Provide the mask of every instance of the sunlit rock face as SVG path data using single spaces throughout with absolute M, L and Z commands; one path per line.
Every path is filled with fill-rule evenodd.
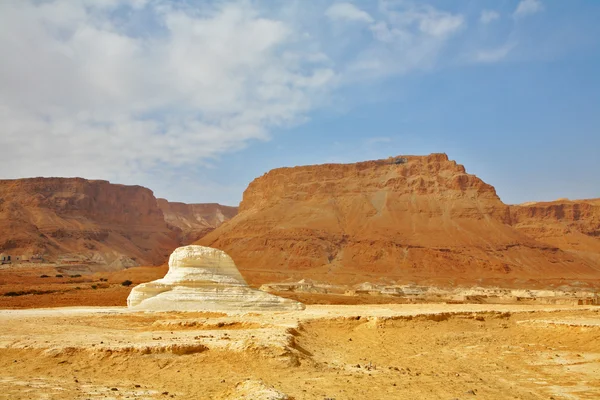
M 164 278 L 139 285 L 132 289 L 127 301 L 130 308 L 155 311 L 192 311 L 203 310 L 214 311 L 273 310 L 300 310 L 305 308 L 303 304 L 250 288 L 239 272 L 231 257 L 221 250 L 195 245 L 191 245 L 177 248 L 171 255 L 169 261 L 169 270 Z

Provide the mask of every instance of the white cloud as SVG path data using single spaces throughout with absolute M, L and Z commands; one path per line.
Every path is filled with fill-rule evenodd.
M 512 50 L 517 44 L 509 43 L 495 49 L 481 50 L 477 52 L 474 57 L 474 61 L 484 63 L 491 63 L 500 61 L 506 57 Z
M 535 14 L 539 12 L 543 11 L 544 7 L 540 0 L 522 0 L 518 5 L 513 15 L 516 18 L 524 17 L 525 16 Z
M 427 69 L 434 65 L 441 50 L 449 39 L 466 25 L 463 15 L 441 11 L 431 6 L 416 6 L 408 4 L 385 1 L 381 4 L 382 18 L 374 21 L 369 27 L 376 42 L 361 51 L 355 61 L 351 63 L 345 79 L 361 79 L 365 77 L 383 77 L 391 75 L 400 74 L 419 69 Z
M 368 13 L 360 9 L 353 4 L 344 2 L 345 3 L 336 3 L 332 5 L 325 11 L 325 15 L 331 19 L 334 20 L 357 21 L 370 23 L 374 20 Z
M 455 32 L 463 26 L 464 22 L 464 18 L 459 15 L 454 15 L 447 13 L 433 12 L 430 12 L 419 15 L 417 18 L 419 22 L 419 27 L 421 31 L 430 35 L 440 37 L 445 37 Z
M 296 46 L 298 41 L 284 22 L 263 17 L 245 1 L 196 10 L 152 2 L 143 11 L 150 14 L 157 26 L 153 32 L 138 32 L 140 27 L 128 26 L 118 18 L 118 12 L 135 12 L 127 2 L 57 0 L 49 2 L 9 1 L 0 3 L 0 115 L 3 125 L 0 147 L 11 150 L 4 156 L 0 172 L 5 178 L 44 175 L 102 178 L 132 183 L 156 169 L 177 168 L 205 163 L 221 154 L 242 148 L 251 140 L 266 140 L 272 128 L 297 123 L 316 104 L 335 78 L 335 72 L 309 52 Z M 139 0 L 134 6 L 145 7 Z
M 480 22 L 484 24 L 487 24 L 496 20 L 500 18 L 500 14 L 496 11 L 492 10 L 483 10 L 481 13 L 480 18 Z
M 379 12 L 368 13 L 347 2 L 313 9 L 298 1 L 301 13 L 294 13 L 292 6 L 280 12 L 259 8 L 259 2 L 236 0 L 199 3 L 137 0 L 8 0 L 0 2 L 0 118 L 3 122 L 0 146 L 4 150 L 0 173 L 3 178 L 34 176 L 81 176 L 156 187 L 174 187 L 163 183 L 182 175 L 183 182 L 224 154 L 242 149 L 254 140 L 268 140 L 273 130 L 304 122 L 309 112 L 329 101 L 331 92 L 339 86 L 434 67 L 447 42 L 466 25 L 463 16 L 427 6 L 385 2 Z M 325 11 L 330 19 L 363 22 L 371 36 L 348 42 L 348 48 L 319 28 L 306 28 Z

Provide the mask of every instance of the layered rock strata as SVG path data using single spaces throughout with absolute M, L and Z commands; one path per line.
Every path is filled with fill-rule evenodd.
M 550 202 L 535 202 L 516 205 L 510 207 L 512 225 L 518 230 L 539 241 L 559 248 L 578 257 L 584 258 L 600 266 L 600 199 L 594 199 L 574 200 L 562 199 Z
M 179 246 L 192 243 L 237 214 L 237 208 L 211 204 L 189 204 L 169 202 L 163 199 L 156 199 L 152 191 L 144 187 L 113 184 L 107 181 L 76 178 L 27 178 L 29 179 L 0 180 L 0 259 L 10 256 L 12 261 L 31 260 L 54 263 L 83 272 L 116 269 L 140 265 L 159 265 L 167 261 L 170 253 Z
M 354 284 L 366 281 L 433 284 L 441 286 L 467 284 L 489 284 L 498 286 L 527 285 L 530 280 L 565 280 L 590 281 L 600 277 L 600 265 L 591 258 L 564 249 L 524 228 L 525 216 L 529 211 L 514 211 L 500 200 L 494 188 L 443 154 L 432 154 L 428 156 L 407 156 L 349 164 L 331 164 L 275 169 L 254 180 L 245 191 L 237 216 L 201 239 L 196 243 L 221 249 L 231 255 L 250 284 L 297 281 L 306 278 L 330 284 Z M 596 228 L 592 227 L 591 236 L 595 235 Z
M 238 270 L 232 259 L 224 251 L 196 245 L 191 245 L 177 248 L 171 255 L 169 261 L 169 270 L 164 278 L 142 284 L 132 289 L 127 301 L 129 307 L 139 310 L 164 311 L 232 311 L 255 310 L 300 310 L 305 308 L 303 304 L 250 288 Z
M 17 257 L 29 258 L 38 254 L 44 261 L 68 264 L 84 264 L 92 270 L 115 269 L 139 265 L 158 265 L 164 262 L 172 250 L 179 245 L 178 234 L 168 227 L 152 191 L 144 187 L 113 184 L 106 181 L 77 178 L 33 178 L 13 180 L 0 180 L 0 253 L 11 255 L 14 261 Z
M 162 210 L 166 223 L 180 232 L 179 234 L 181 245 L 186 245 L 196 241 L 235 216 L 237 213 L 237 207 L 226 206 L 216 203 L 207 203 L 189 204 L 178 202 L 170 202 L 159 197 L 158 202 L 158 207 Z

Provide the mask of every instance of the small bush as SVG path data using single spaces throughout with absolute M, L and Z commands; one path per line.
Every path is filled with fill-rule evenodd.
M 9 297 L 13 297 L 20 296 L 26 293 L 22 292 L 16 292 L 12 291 L 4 294 L 4 296 Z
M 49 278 L 49 276 L 45 274 L 44 274 L 39 277 L 41 278 Z
M 70 275 L 70 278 L 78 278 L 82 276 L 81 274 L 77 274 L 73 275 Z
M 128 286 L 127 287 L 133 284 L 134 283 L 130 280 L 126 280 L 121 283 L 123 287 L 124 286 Z
M 54 276 L 57 278 L 63 278 L 63 275 L 62 274 L 58 274 Z
M 106 282 L 109 280 L 106 278 L 100 278 L 100 281 L 102 282 Z
M 91 285 L 92 290 L 93 289 L 97 289 L 97 285 Z

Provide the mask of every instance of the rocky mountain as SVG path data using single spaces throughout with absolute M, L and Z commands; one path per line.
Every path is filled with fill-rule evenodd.
M 500 200 L 492 186 L 465 171 L 464 167 L 451 160 L 444 154 L 433 154 L 428 156 L 409 156 L 349 164 L 332 164 L 275 169 L 254 180 L 245 191 L 238 215 L 197 242 L 202 245 L 219 248 L 230 254 L 248 281 L 252 284 L 309 278 L 317 281 L 345 284 L 379 280 L 447 284 L 519 283 L 529 280 L 594 279 L 600 277 L 600 265 L 591 259 L 532 233 L 527 227 L 528 209 L 511 208 Z M 588 231 L 593 239 L 595 230 Z
M 574 200 L 562 199 L 551 202 L 539 202 L 522 204 L 510 207 L 512 223 L 514 227 L 539 241 L 559 248 L 565 251 L 588 260 L 600 266 L 600 199 Z
M 167 219 L 151 190 L 143 187 L 112 184 L 106 181 L 77 178 L 31 178 L 33 179 L 0 180 L 0 254 L 11 255 L 13 263 L 17 257 L 26 258 L 39 254 L 46 261 L 70 265 L 77 264 L 90 270 L 117 269 L 138 265 L 158 265 L 166 262 L 171 252 L 182 244 L 187 244 L 189 232 L 180 229 L 171 221 L 192 220 L 185 204 L 160 202 L 163 206 L 168 205 Z M 194 205 L 190 208 L 202 215 L 208 227 L 229 218 L 232 212 L 228 209 L 216 209 L 212 216 L 213 205 Z M 192 236 L 196 240 L 201 234 L 197 232 Z M 181 217 L 177 214 L 180 209 L 184 211 Z
M 196 241 L 219 226 L 226 221 L 232 218 L 237 214 L 238 208 L 236 207 L 225 206 L 215 203 L 191 204 L 176 202 L 170 202 L 165 199 L 158 198 L 158 205 L 163 213 L 165 221 L 171 226 L 180 230 L 179 236 L 182 244 L 188 244 Z

